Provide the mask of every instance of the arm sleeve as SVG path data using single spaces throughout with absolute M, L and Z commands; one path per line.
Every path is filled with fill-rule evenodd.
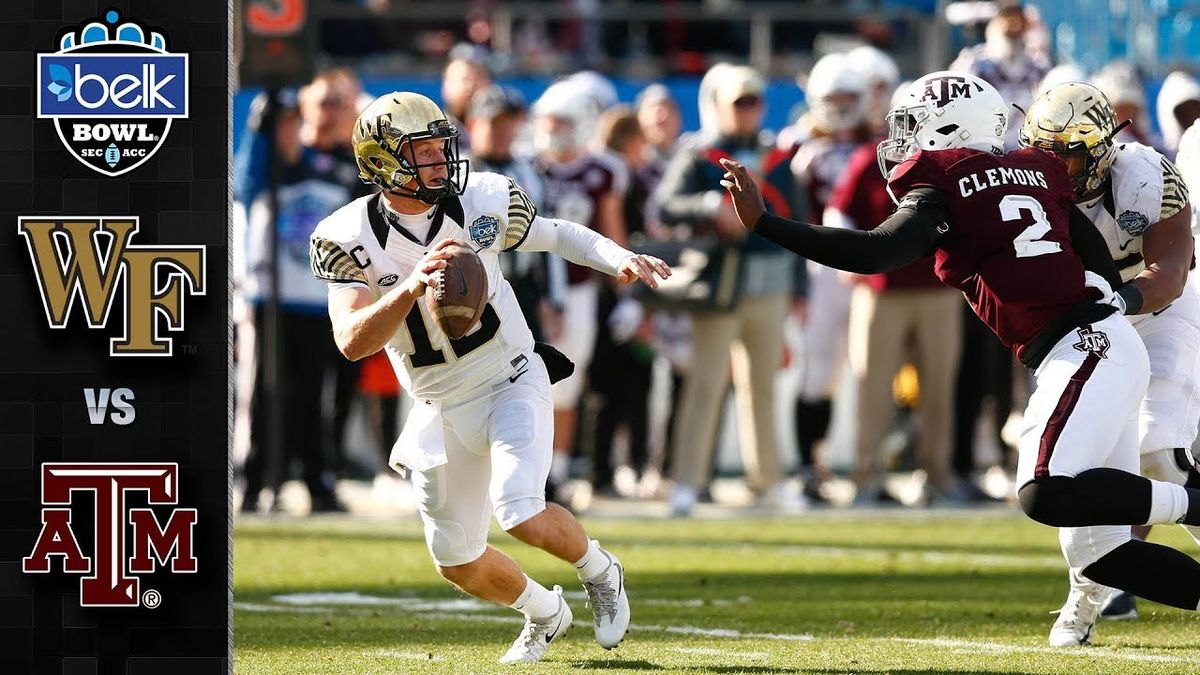
M 313 274 L 319 279 L 328 282 L 331 287 L 357 285 L 368 288 L 367 276 L 357 261 L 336 242 L 319 236 L 313 236 L 310 242 L 310 261 Z
M 1070 214 L 1070 234 L 1073 248 L 1087 269 L 1103 276 L 1114 291 L 1124 284 L 1103 237 L 1090 220 L 1074 205 L 1068 206 Z
M 1176 165 L 1164 157 L 1161 159 L 1163 174 L 1163 190 L 1159 220 L 1165 220 L 1179 213 L 1189 202 L 1190 197 L 1188 187 Z
M 588 228 L 573 222 L 536 216 L 531 222 L 522 241 L 515 250 L 528 251 L 545 251 L 557 253 L 571 262 L 598 270 L 611 276 L 615 276 L 621 263 L 633 253 Z
M 812 225 L 765 214 L 760 218 L 754 232 L 798 254 L 827 266 L 860 274 L 874 274 L 893 270 L 927 256 L 938 240 L 948 229 L 946 222 L 946 197 L 939 191 L 928 188 L 918 188 L 908 193 L 893 214 L 878 227 L 869 231 L 850 230 Z
M 528 232 L 531 223 L 537 216 L 537 208 L 526 192 L 513 179 L 508 179 L 509 193 L 509 204 L 503 244 L 503 251 L 509 251 L 514 250 L 522 244 Z

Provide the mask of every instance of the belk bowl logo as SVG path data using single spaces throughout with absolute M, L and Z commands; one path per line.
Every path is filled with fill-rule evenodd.
M 1120 228 L 1131 236 L 1141 236 L 1149 226 L 1149 219 L 1143 214 L 1132 210 L 1128 210 L 1117 216 L 1117 222 Z
M 474 241 L 482 248 L 488 248 L 494 243 L 499 234 L 499 223 L 496 217 L 488 215 L 484 215 L 479 217 L 472 223 L 468 229 L 470 237 Z
M 53 119 L 59 137 L 74 156 L 90 168 L 108 176 L 119 176 L 141 165 L 159 149 L 168 134 L 173 118 L 188 118 L 188 55 L 167 53 L 165 34 L 148 30 L 136 22 L 123 19 L 116 10 L 108 10 L 102 20 L 87 21 L 77 30 L 66 29 L 59 34 L 59 52 L 38 55 L 38 118 Z

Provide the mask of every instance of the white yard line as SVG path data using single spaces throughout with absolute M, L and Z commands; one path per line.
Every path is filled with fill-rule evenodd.
M 1189 663 L 1195 665 L 1198 659 L 1192 657 L 1184 657 L 1146 653 L 1132 653 L 1126 649 L 1118 649 L 1100 646 L 1094 646 L 1071 648 L 1058 648 L 1046 646 L 1039 647 L 946 638 L 883 638 L 889 641 L 953 649 L 967 653 L 978 653 L 982 651 L 993 653 L 1022 653 L 1053 654 L 1062 656 L 1097 657 L 1142 662 L 1175 663 Z
M 651 624 L 630 624 L 630 630 L 635 632 L 662 633 L 724 639 L 753 639 L 780 642 L 871 642 L 900 643 L 957 650 L 966 655 L 977 655 L 981 653 L 1004 654 L 1052 654 L 1063 657 L 1101 658 L 1132 662 L 1181 663 L 1196 665 L 1196 658 L 1152 653 L 1132 652 L 1128 649 L 1104 647 L 1060 648 L 1032 646 L 950 638 L 856 637 L 819 637 L 809 634 L 747 632 L 726 628 L 690 626 L 686 625 L 670 626 Z M 508 616 L 444 612 L 420 612 L 421 620 L 475 622 L 520 625 L 523 619 L 514 614 Z M 305 613 L 354 611 L 345 607 L 283 606 L 256 603 L 234 602 L 235 609 L 250 612 L 286 612 Z M 572 625 L 581 628 L 590 627 L 591 622 L 584 618 L 575 620 Z
M 958 564 L 964 563 L 984 567 L 1019 568 L 1066 568 L 1063 559 L 1057 556 L 975 553 L 895 548 L 846 547 L 827 545 L 801 545 L 742 542 L 714 542 L 706 545 L 710 548 L 750 553 L 773 553 L 785 555 L 909 563 Z M 637 544 L 639 550 L 678 548 L 680 544 L 663 541 Z
M 698 655 L 727 657 L 753 659 L 764 659 L 771 655 L 764 652 L 746 652 L 732 651 L 714 648 L 698 647 L 673 647 L 671 650 L 678 653 Z
M 390 658 L 431 662 L 444 661 L 442 657 L 431 654 L 427 652 L 416 652 L 389 650 L 382 650 L 377 652 L 368 652 L 369 655 Z

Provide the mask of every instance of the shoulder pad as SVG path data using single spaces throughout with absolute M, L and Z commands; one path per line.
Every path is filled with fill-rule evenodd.
M 368 195 L 354 200 L 335 211 L 321 221 L 314 230 L 313 236 L 340 242 L 348 242 L 357 239 L 362 231 L 367 220 L 367 214 L 366 210 L 373 195 Z
M 941 188 L 944 175 L 944 169 L 937 161 L 936 153 L 928 153 L 920 151 L 894 168 L 888 180 L 888 185 L 895 194 L 902 195 L 917 187 L 925 186 Z

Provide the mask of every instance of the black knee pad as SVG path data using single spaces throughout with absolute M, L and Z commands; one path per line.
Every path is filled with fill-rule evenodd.
M 1018 496 L 1023 512 L 1034 521 L 1054 527 L 1066 527 L 1065 522 L 1073 520 L 1076 515 L 1073 497 L 1075 491 L 1072 478 L 1063 476 L 1048 476 L 1033 479 L 1019 489 Z
M 1112 468 L 1097 468 L 1083 472 L 1076 476 L 1049 476 L 1034 478 L 1019 489 L 1018 495 L 1023 512 L 1037 522 L 1056 527 L 1082 527 L 1098 525 L 1130 525 L 1146 523 L 1149 516 L 1151 495 L 1150 481 L 1139 476 Z

